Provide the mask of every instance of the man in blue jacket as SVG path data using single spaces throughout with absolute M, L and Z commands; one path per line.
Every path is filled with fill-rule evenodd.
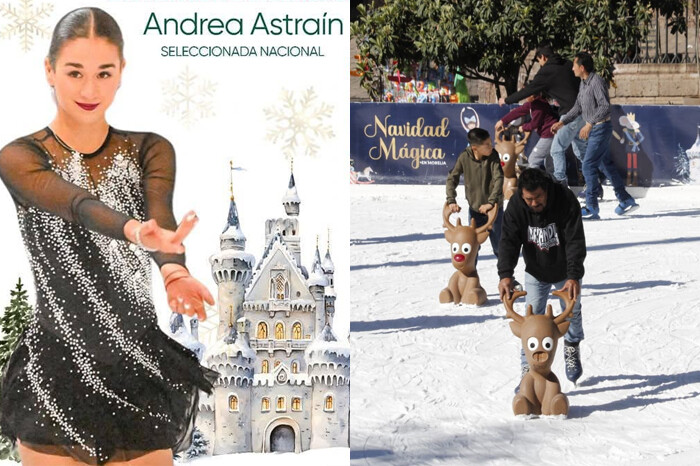
M 576 300 L 569 328 L 564 337 L 565 347 L 566 377 L 575 384 L 582 374 L 580 358 L 579 343 L 584 337 L 581 314 L 580 290 L 584 269 L 583 263 L 586 255 L 586 246 L 580 206 L 576 197 L 569 189 L 554 181 L 544 172 L 536 168 L 527 168 L 520 176 L 517 196 L 511 197 L 504 215 L 498 257 L 499 291 L 501 299 L 510 298 L 513 288 L 513 275 L 521 250 L 525 264 L 525 277 L 526 303 L 532 305 L 534 314 L 544 314 L 548 297 L 553 288 L 567 292 L 571 298 Z M 522 375 L 529 369 L 525 357 L 521 353 Z M 562 311 L 565 303 L 560 300 Z

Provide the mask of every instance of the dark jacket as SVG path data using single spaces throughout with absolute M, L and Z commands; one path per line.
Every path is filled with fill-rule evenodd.
M 489 156 L 477 161 L 473 155 L 472 148 L 468 146 L 459 156 L 454 166 L 448 174 L 446 184 L 446 199 L 448 203 L 456 203 L 456 190 L 460 180 L 460 175 L 464 174 L 465 195 L 470 207 L 474 210 L 478 210 L 481 205 L 488 203 L 493 204 L 497 203 L 502 206 L 503 202 L 503 181 L 504 177 L 498 152 L 494 149 Z
M 510 200 L 504 215 L 501 238 L 499 243 L 498 272 L 500 278 L 512 277 L 522 248 L 522 252 L 527 272 L 541 282 L 554 283 L 567 279 L 580 280 L 584 274 L 584 261 L 586 254 L 586 246 L 579 202 L 570 190 L 556 183 L 551 183 L 548 189 L 546 206 L 541 213 L 533 213 L 522 198 L 521 187 Z
M 572 61 L 566 60 L 557 55 L 553 55 L 540 69 L 531 81 L 522 89 L 512 94 L 505 98 L 505 102 L 508 104 L 516 103 L 525 98 L 536 93 L 543 92 L 552 98 L 556 100 L 559 106 L 559 115 L 561 116 L 567 113 L 575 104 L 578 92 L 580 80 L 573 74 Z
M 551 130 L 552 125 L 558 121 L 556 114 L 548 102 L 540 97 L 536 97 L 532 102 L 527 102 L 520 106 L 512 110 L 501 119 L 502 123 L 505 125 L 516 119 L 526 115 L 529 113 L 531 117 L 530 121 L 521 125 L 521 129 L 528 132 L 535 131 L 542 138 L 553 138 L 553 134 Z

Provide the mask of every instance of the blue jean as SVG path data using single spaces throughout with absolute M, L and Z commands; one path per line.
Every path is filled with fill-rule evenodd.
M 568 186 L 568 180 L 566 176 L 566 149 L 573 143 L 574 154 L 581 160 L 586 152 L 586 141 L 578 137 L 579 132 L 585 123 L 582 116 L 580 114 L 576 119 L 561 127 L 554 135 L 552 142 L 552 163 L 554 163 L 554 181 Z
M 525 271 L 525 277 L 526 305 L 532 305 L 534 314 L 545 314 L 547 301 L 553 288 L 556 290 L 560 289 L 565 285 L 566 279 L 556 283 L 541 282 Z M 569 328 L 567 332 L 564 336 L 565 340 L 572 343 L 577 343 L 584 339 L 584 333 L 582 325 L 581 306 L 581 297 L 579 293 L 573 309 L 573 316 L 570 320 Z M 527 361 L 525 357 L 524 350 L 521 349 L 521 364 L 526 365 Z M 559 299 L 562 312 L 565 307 L 563 300 Z
M 556 132 L 553 139 L 551 149 L 551 156 L 553 161 L 554 169 L 553 177 L 557 182 L 568 185 L 566 171 L 566 151 L 569 145 L 573 145 L 572 147 L 578 159 L 582 160 L 587 150 L 587 142 L 579 138 L 578 135 L 585 123 L 581 115 L 571 122 L 565 125 Z
M 499 205 L 497 215 L 492 227 L 489 237 L 495 257 L 498 257 L 498 245 L 500 240 L 503 216 L 503 209 L 501 205 Z M 479 212 L 474 210 L 470 207 L 468 210 L 468 222 L 470 223 L 472 218 L 475 219 L 476 226 L 477 228 L 484 225 L 488 222 L 488 218 L 487 214 L 482 214 Z M 478 262 L 478 253 L 476 259 Z
M 612 133 L 612 124 L 610 120 L 606 122 L 594 125 L 589 134 L 588 144 L 583 161 L 582 168 L 583 175 L 586 183 L 586 206 L 594 209 L 598 209 L 598 196 L 602 188 L 598 176 L 597 170 L 599 167 L 612 184 L 617 198 L 621 202 L 625 201 L 631 198 L 625 188 L 623 180 L 612 161 L 610 153 L 610 141 Z

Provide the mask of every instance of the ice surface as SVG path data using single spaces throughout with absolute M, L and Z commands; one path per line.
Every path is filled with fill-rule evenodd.
M 351 456 L 353 465 L 565 464 L 570 465 L 638 464 L 700 464 L 700 324 L 699 284 L 700 234 L 700 185 L 652 188 L 640 202 L 641 208 L 625 219 L 614 214 L 614 193 L 606 186 L 600 221 L 585 224 L 588 253 L 583 288 L 583 319 L 586 338 L 581 344 L 583 375 L 576 389 L 565 380 L 561 343 L 553 365 L 571 405 L 568 419 L 516 419 L 511 410 L 513 391 L 519 379 L 519 342 L 511 333 L 498 298 L 496 264 L 489 241 L 482 245 L 478 271 L 489 299 L 483 307 L 439 305 L 437 296 L 453 272 L 448 245 L 443 236 L 441 210 L 444 200 L 444 186 L 396 186 L 360 185 L 351 187 L 352 407 Z M 515 277 L 522 282 L 524 267 L 520 260 Z

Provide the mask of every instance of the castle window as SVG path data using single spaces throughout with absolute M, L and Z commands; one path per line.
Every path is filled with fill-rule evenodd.
M 262 363 L 261 368 L 261 372 L 264 373 L 269 373 L 269 361 L 267 360 L 263 360 Z
M 257 338 L 260 339 L 267 339 L 268 337 L 268 328 L 266 323 L 264 322 L 260 322 L 257 327 Z
M 298 362 L 294 361 L 291 366 L 291 372 L 295 374 L 298 373 Z
M 261 410 L 262 412 L 266 412 L 270 411 L 270 400 L 268 397 L 264 397 L 263 399 L 262 397 Z
M 302 335 L 302 328 L 301 324 L 298 322 L 293 325 L 292 336 L 293 339 L 301 339 Z
M 281 363 L 281 361 L 280 360 L 276 360 L 274 363 L 274 367 L 277 368 Z
M 292 401 L 292 411 L 301 411 L 301 398 L 299 397 L 294 397 Z
M 236 395 L 230 395 L 229 398 L 229 411 L 234 412 L 240 411 L 239 410 L 239 401 Z
M 284 325 L 282 322 L 278 322 L 275 326 L 275 337 L 278 341 L 284 339 Z
M 286 411 L 286 406 L 285 397 L 278 397 L 277 400 L 277 412 Z
M 288 298 L 289 288 L 287 281 L 282 273 L 278 273 L 272 280 L 271 292 L 271 298 L 279 300 L 286 299 Z
M 325 398 L 325 404 L 324 411 L 334 411 L 334 405 L 333 396 L 328 394 Z

